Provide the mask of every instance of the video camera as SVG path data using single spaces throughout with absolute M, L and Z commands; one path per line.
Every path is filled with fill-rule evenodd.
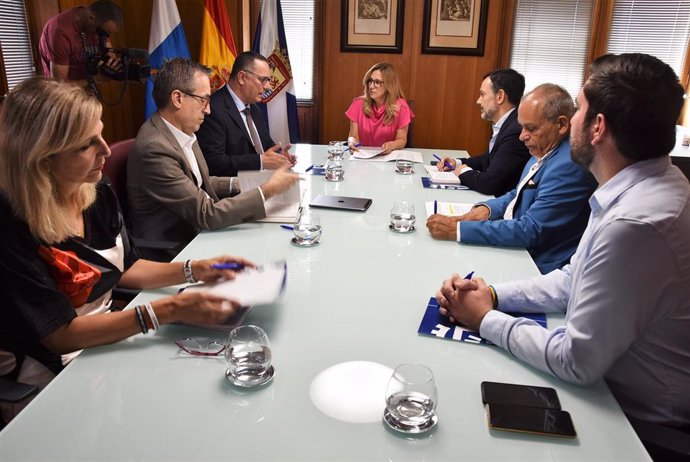
M 87 55 L 85 62 L 87 71 L 91 75 L 101 74 L 112 79 L 120 81 L 131 81 L 142 82 L 150 77 L 150 66 L 148 63 L 149 54 L 146 50 L 134 48 L 107 48 L 106 43 L 109 36 L 101 27 L 98 30 L 99 37 L 98 52 Z M 122 61 L 122 69 L 116 69 L 104 65 L 111 57 L 113 53 Z

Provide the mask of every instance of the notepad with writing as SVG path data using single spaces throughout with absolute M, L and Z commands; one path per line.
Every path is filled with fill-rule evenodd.
M 419 334 L 461 342 L 466 342 L 478 344 L 493 344 L 482 338 L 478 332 L 468 329 L 463 326 L 451 323 L 449 319 L 439 314 L 439 306 L 437 301 L 434 297 L 430 298 L 418 330 Z M 532 319 L 546 329 L 546 315 L 543 313 L 507 313 L 515 317 L 522 317 Z

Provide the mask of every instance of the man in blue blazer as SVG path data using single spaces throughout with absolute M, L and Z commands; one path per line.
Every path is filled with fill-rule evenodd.
M 476 204 L 470 212 L 458 217 L 432 215 L 427 222 L 427 226 L 433 237 L 439 239 L 453 239 L 463 243 L 526 247 L 541 272 L 545 274 L 566 264 L 574 253 L 588 221 L 589 213 L 588 199 L 596 187 L 596 182 L 591 174 L 571 160 L 569 139 L 570 119 L 575 111 L 571 96 L 563 88 L 552 84 L 542 84 L 523 98 L 518 110 L 518 119 L 523 128 L 520 137 L 533 157 L 525 166 L 518 187 L 500 197 Z
M 484 194 L 499 196 L 513 189 L 518 183 L 523 167 L 530 158 L 529 152 L 519 138 L 521 127 L 517 119 L 517 109 L 525 87 L 524 77 L 512 68 L 496 69 L 485 75 L 479 91 L 478 106 L 479 104 L 481 118 L 492 123 L 493 132 L 487 150 L 481 155 L 463 159 L 446 158 L 439 165 L 439 170 L 452 170 L 446 166 L 451 166 L 463 185 Z
M 243 170 L 276 169 L 284 165 L 293 166 L 296 158 L 288 152 L 289 144 L 283 147 L 272 140 L 261 111 L 256 105 L 270 86 L 270 70 L 266 59 L 260 54 L 253 52 L 244 52 L 237 56 L 230 74 L 229 83 L 215 92 L 211 97 L 210 104 L 211 113 L 207 115 L 196 135 L 212 176 L 237 176 L 237 172 Z M 244 113 L 248 108 L 249 114 Z

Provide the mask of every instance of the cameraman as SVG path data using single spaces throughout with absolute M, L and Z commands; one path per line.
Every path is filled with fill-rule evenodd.
M 96 0 L 88 7 L 78 7 L 70 9 L 49 19 L 42 31 L 39 44 L 39 51 L 41 58 L 44 75 L 63 81 L 72 81 L 87 88 L 88 84 L 87 59 L 91 56 L 102 56 L 102 44 L 111 49 L 112 45 L 108 37 L 118 31 L 122 24 L 123 13 L 120 7 L 110 0 Z M 122 65 L 119 59 L 110 53 L 110 59 L 100 64 L 115 70 L 121 69 Z M 107 79 L 99 74 L 93 77 L 98 81 Z

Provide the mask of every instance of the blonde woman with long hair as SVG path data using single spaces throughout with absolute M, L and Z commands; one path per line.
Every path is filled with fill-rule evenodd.
M 415 116 L 406 100 L 394 68 L 390 63 L 378 63 L 371 67 L 363 78 L 364 94 L 356 98 L 347 110 L 346 115 L 350 121 L 350 128 L 348 143 L 352 149 L 356 149 L 356 145 L 379 147 L 387 154 L 396 149 L 402 149 L 406 146 L 409 126 Z
M 124 311 L 109 311 L 111 290 L 116 284 L 133 289 L 147 289 L 201 280 L 210 281 L 223 277 L 233 278 L 235 273 L 212 268 L 215 263 L 236 262 L 253 266 L 251 262 L 231 257 L 172 263 L 160 263 L 139 259 L 129 240 L 114 193 L 101 179 L 103 166 L 110 151 L 102 136 L 101 103 L 77 85 L 36 77 L 20 83 L 5 100 L 0 113 L 0 291 L 2 299 L 0 314 L 0 376 L 43 387 L 83 348 L 115 342 L 173 321 L 207 324 L 224 322 L 238 307 L 235 302 L 197 292 L 185 293 L 161 299 Z M 2 406 L 3 416 L 7 422 L 26 402 L 17 407 Z

